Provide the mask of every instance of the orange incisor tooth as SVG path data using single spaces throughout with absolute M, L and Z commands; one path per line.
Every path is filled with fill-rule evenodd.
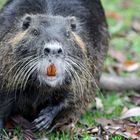
M 47 69 L 47 75 L 50 76 L 56 76 L 56 68 L 54 64 L 51 64 Z

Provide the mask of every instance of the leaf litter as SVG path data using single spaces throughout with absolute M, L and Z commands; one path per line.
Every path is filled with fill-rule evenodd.
M 32 126 L 30 122 L 29 122 L 21 116 L 19 115 L 17 115 L 12 117 L 7 121 L 6 126 L 6 132 L 4 132 L 8 134 L 5 134 L 9 136 L 11 140 L 19 140 L 18 136 L 15 134 L 15 128 L 18 126 L 20 126 L 20 132 L 23 137 L 24 140 L 33 140 L 35 138 L 34 135 L 34 134 L 31 129 Z
M 127 139 L 129 139 L 140 140 L 140 123 L 136 122 L 134 122 L 130 121 L 130 118 L 133 117 L 140 116 L 140 107 L 137 107 L 129 109 L 127 107 L 123 107 L 121 115 L 122 114 L 119 118 L 115 119 L 110 119 L 100 118 L 96 119 L 96 123 L 99 124 L 94 127 L 87 127 L 86 124 L 84 128 L 78 128 L 74 129 L 76 130 L 75 132 L 78 136 L 82 137 L 85 133 L 91 136 L 93 136 L 97 138 L 95 139 L 102 140 L 108 140 L 112 137 L 118 136 L 118 135 L 123 137 Z M 104 106 L 101 99 L 100 98 L 96 98 L 96 108 L 101 109 L 105 108 L 104 107 Z M 112 114 L 112 111 L 111 112 Z
M 83 134 L 85 133 L 89 135 L 94 136 L 100 140 L 102 139 L 103 140 L 109 140 L 109 138 L 113 136 L 117 136 L 119 135 L 125 138 L 129 139 L 140 140 L 140 124 L 138 123 L 134 123 L 125 119 L 111 120 L 106 119 L 102 118 L 100 119 L 96 119 L 96 121 L 99 125 L 97 127 L 93 127 L 80 129 L 77 130 L 77 134 L 82 137 Z

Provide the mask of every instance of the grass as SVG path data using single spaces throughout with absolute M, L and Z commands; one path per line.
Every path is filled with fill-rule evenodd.
M 4 4 L 6 0 L 0 0 L 0 7 L 1 9 Z
M 133 2 L 129 8 L 122 8 L 121 3 L 122 5 L 122 0 L 111 0 L 113 1 L 107 0 L 102 0 L 102 2 L 106 12 L 112 12 L 116 13 L 121 17 L 120 21 L 112 19 L 113 18 L 108 18 L 109 28 L 109 30 L 112 36 L 112 38 L 110 42 L 110 46 L 117 50 L 124 52 L 125 53 L 128 59 L 132 59 L 134 57 L 131 53 L 131 52 L 135 53 L 136 60 L 140 62 L 140 41 L 139 36 L 135 33 L 131 34 L 131 36 L 127 38 L 124 38 L 116 36 L 118 34 L 122 34 L 127 32 L 130 30 L 133 17 L 135 17 L 139 16 L 140 10 L 140 4 L 139 0 L 133 0 Z M 132 93 L 130 92 L 132 91 L 127 91 L 122 94 L 122 96 L 118 96 L 116 92 L 106 93 L 107 92 L 97 93 L 98 97 L 102 99 L 104 107 L 104 110 L 102 111 L 94 109 L 95 107 L 94 102 L 91 110 L 89 110 L 82 116 L 81 117 L 80 121 L 82 125 L 80 126 L 82 127 L 86 125 L 92 127 L 90 126 L 95 126 L 97 125 L 95 119 L 98 118 L 107 118 L 109 119 L 118 118 L 121 114 L 123 107 L 127 107 L 130 108 L 135 106 L 127 100 L 127 95 Z M 68 133 L 53 133 L 49 135 L 48 134 L 49 140 L 68 140 L 72 139 L 77 140 L 96 140 L 96 136 L 89 136 L 88 134 L 84 134 L 83 136 L 79 138 L 78 136 L 74 135 L 72 136 Z M 110 58 L 109 56 L 106 61 L 106 65 L 111 65 L 116 62 Z M 125 139 L 120 136 L 113 136 L 109 139 L 114 140 L 121 140 Z M 140 117 L 135 117 L 137 118 L 131 118 L 131 120 L 135 121 L 140 122 Z M 0 8 L 4 4 L 5 0 L 0 0 Z M 112 109 L 112 113 L 108 113 L 110 109 Z M 19 135 L 18 129 L 15 133 Z M 126 49 L 128 53 L 126 54 Z M 8 140 L 8 136 L 7 135 L 7 140 Z M 43 134 L 38 134 L 41 135 Z

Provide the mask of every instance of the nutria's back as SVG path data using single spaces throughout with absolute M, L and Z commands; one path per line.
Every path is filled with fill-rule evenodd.
M 0 30 L 1 35 L 0 37 L 1 43 L 0 50 L 0 61 L 1 65 L 0 70 L 1 85 L 0 104 L 0 121 L 4 121 L 1 118 L 5 119 L 12 114 L 19 113 L 31 120 L 37 117 L 39 118 L 34 121 L 35 127 L 38 130 L 47 129 L 51 126 L 59 124 L 71 123 L 76 120 L 78 116 L 82 113 L 90 102 L 94 100 L 95 91 L 98 86 L 98 79 L 102 70 L 104 60 L 108 46 L 108 36 L 107 27 L 103 10 L 99 0 L 92 1 L 88 0 L 73 0 L 69 1 L 65 0 L 20 0 L 10 0 L 0 14 L 0 20 L 2 20 L 2 24 Z M 3 108 L 7 103 L 8 102 L 9 106 Z M 15 110 L 11 110 L 14 105 Z M 1 112 L 7 112 L 6 115 Z

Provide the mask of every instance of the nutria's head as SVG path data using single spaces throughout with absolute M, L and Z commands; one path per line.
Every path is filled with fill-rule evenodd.
M 63 86 L 64 85 L 70 83 L 72 79 L 81 80 L 77 78 L 83 73 L 87 71 L 84 62 L 86 54 L 86 50 L 84 41 L 79 37 L 80 31 L 80 26 L 78 22 L 75 17 L 48 16 L 42 15 L 26 15 L 22 20 L 22 22 L 20 22 L 20 26 L 17 26 L 18 29 L 16 35 L 10 39 L 10 43 L 13 49 L 14 54 L 16 62 L 16 68 L 14 73 L 16 73 L 17 81 L 19 81 L 25 85 L 26 83 L 31 77 L 40 82 L 41 84 L 53 87 Z

